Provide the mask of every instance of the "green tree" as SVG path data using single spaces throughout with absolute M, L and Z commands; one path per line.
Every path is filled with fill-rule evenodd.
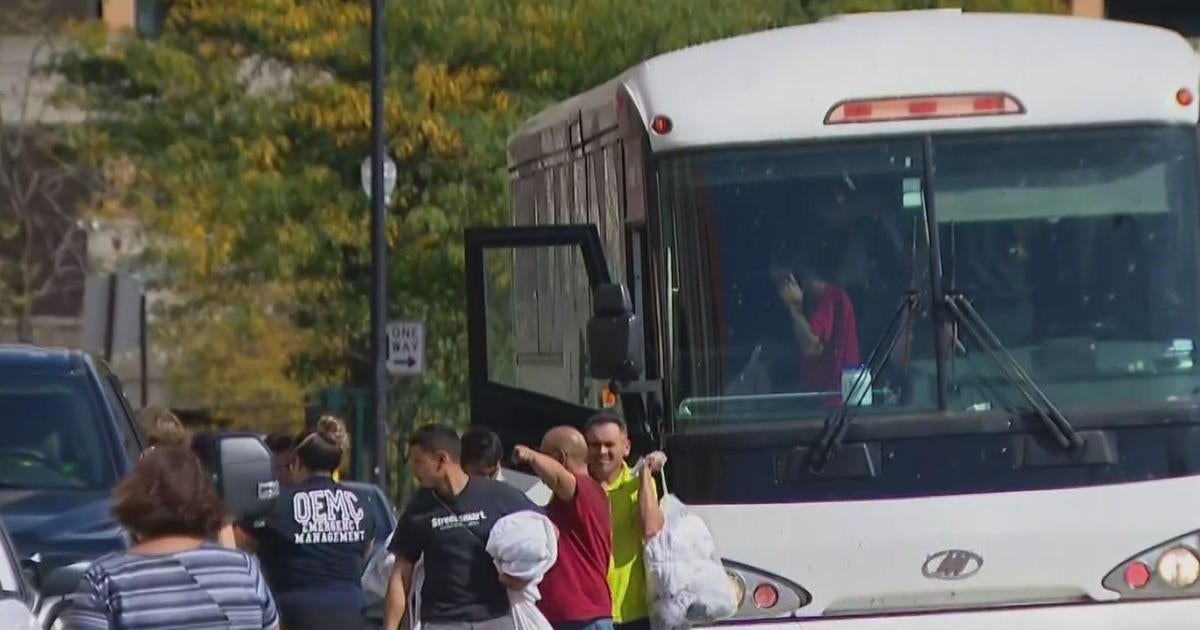
M 351 3 L 259 0 L 235 3 L 182 0 L 171 5 L 164 31 L 156 38 L 113 37 L 96 26 L 80 25 L 58 66 L 70 82 L 61 97 L 96 114 L 92 122 L 76 130 L 75 144 L 98 164 L 119 159 L 131 165 L 118 195 L 106 201 L 106 213 L 137 219 L 147 236 L 143 265 L 156 270 L 160 288 L 170 294 L 157 344 L 173 351 L 170 372 L 173 389 L 190 402 L 261 425 L 297 422 L 306 389 L 348 379 L 347 365 L 365 362 L 367 227 L 367 205 L 358 189 L 358 163 L 367 152 L 369 67 L 362 36 L 368 18 L 364 8 Z M 481 189 L 495 201 L 500 179 L 480 188 L 469 140 L 449 121 L 458 118 L 477 130 L 507 112 L 507 97 L 492 90 L 488 71 L 421 62 L 393 75 L 386 98 L 390 148 L 404 167 L 391 222 L 393 304 L 413 303 L 438 328 L 458 329 L 460 317 L 438 287 L 449 274 L 444 261 L 462 257 L 445 236 L 476 217 L 448 220 L 436 207 L 488 208 L 475 197 Z M 456 378 L 448 362 L 434 355 L 432 380 Z M 415 285 L 434 309 L 404 292 Z
M 817 18 L 832 14 L 869 11 L 885 11 L 948 8 L 962 8 L 968 11 L 993 12 L 1017 12 L 1066 13 L 1069 8 L 1069 0 L 806 0 L 801 3 L 810 15 Z

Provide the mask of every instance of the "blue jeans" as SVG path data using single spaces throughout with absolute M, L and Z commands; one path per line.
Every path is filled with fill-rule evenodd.
M 605 618 L 583 622 L 566 622 L 553 625 L 554 630 L 614 630 L 614 626 L 611 619 Z

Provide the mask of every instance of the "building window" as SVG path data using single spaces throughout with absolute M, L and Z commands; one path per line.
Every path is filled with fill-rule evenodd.
M 136 0 L 136 23 L 137 33 L 144 37 L 157 37 L 161 32 L 165 23 L 166 13 L 166 8 L 161 2 L 154 0 Z

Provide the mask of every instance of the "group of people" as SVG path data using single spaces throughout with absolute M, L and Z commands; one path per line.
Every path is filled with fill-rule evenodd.
M 148 446 L 130 474 L 113 490 L 113 514 L 131 537 L 131 549 L 98 558 L 89 568 L 61 622 L 66 630 L 201 628 L 240 630 L 364 628 L 364 600 L 360 580 L 363 566 L 372 551 L 375 525 L 362 497 L 333 479 L 349 446 L 343 422 L 328 416 L 293 438 L 275 435 L 270 440 L 283 490 L 273 513 L 252 522 L 240 522 L 227 515 L 216 490 L 217 440 L 210 432 L 191 435 L 169 411 L 150 409 L 140 415 Z
M 216 490 L 216 439 L 211 433 L 190 434 L 170 412 L 149 410 L 140 418 L 149 446 L 131 472 L 113 491 L 113 514 L 131 537 L 131 549 L 100 557 L 89 568 L 61 625 L 68 630 L 131 628 L 327 629 L 352 630 L 366 626 L 362 572 L 372 556 L 377 527 L 365 498 L 335 479 L 349 443 L 341 420 L 328 416 L 296 436 L 270 435 L 282 492 L 273 513 L 249 523 L 227 516 Z M 499 573 L 486 545 L 493 525 L 504 516 L 524 511 L 543 513 L 557 528 L 557 559 L 540 584 L 539 610 L 554 628 L 572 630 L 649 629 L 641 543 L 663 527 L 653 475 L 666 463 L 662 453 L 650 454 L 639 476 L 625 463 L 631 447 L 625 423 L 616 414 L 604 413 L 591 419 L 583 431 L 563 426 L 548 432 L 538 450 L 517 445 L 511 457 L 536 473 L 553 494 L 545 508 L 499 478 L 504 451 L 498 435 L 477 427 L 461 436 L 441 424 L 418 428 L 408 440 L 408 466 L 421 487 L 404 511 L 387 544 L 394 561 L 384 601 L 384 629 L 397 630 L 407 615 L 412 627 L 499 629 L 515 628 L 508 592 L 526 588 L 521 579 Z
M 518 444 L 511 453 L 514 461 L 531 469 L 553 494 L 544 509 L 513 486 L 495 480 L 502 454 L 499 438 L 486 429 L 473 428 L 461 438 L 451 429 L 435 425 L 419 428 L 408 440 L 409 466 L 421 489 L 403 513 L 388 548 L 396 556 L 385 601 L 384 630 L 398 630 L 405 616 L 428 630 L 511 630 L 515 625 L 507 592 L 525 590 L 526 581 L 499 572 L 486 544 L 493 527 L 504 517 L 522 511 L 542 511 L 557 528 L 557 559 L 539 584 L 538 610 L 555 630 L 649 630 L 649 616 L 642 552 L 642 543 L 664 527 L 654 476 L 665 465 L 666 457 L 658 451 L 647 456 L 637 475 L 626 463 L 631 447 L 626 424 L 617 414 L 605 412 L 590 419 L 582 431 L 565 425 L 548 431 L 537 449 Z M 410 610 L 410 603 L 419 604 L 419 610 Z

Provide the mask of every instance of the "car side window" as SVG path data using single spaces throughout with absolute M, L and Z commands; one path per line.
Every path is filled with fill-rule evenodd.
M 142 441 L 140 432 L 134 420 L 133 410 L 122 392 L 121 385 L 114 375 L 107 369 L 101 368 L 100 376 L 106 399 L 116 415 L 117 427 L 121 437 L 122 448 L 131 460 L 135 460 L 139 458 L 142 451 Z

